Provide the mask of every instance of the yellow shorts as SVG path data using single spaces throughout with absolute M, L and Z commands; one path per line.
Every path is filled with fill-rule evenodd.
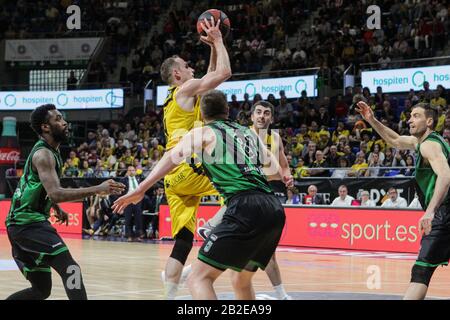
M 172 226 L 172 236 L 175 237 L 184 226 L 193 233 L 195 233 L 196 225 L 196 214 L 202 197 L 210 195 L 219 195 L 208 178 L 198 170 L 198 165 L 194 168 L 186 163 L 182 163 L 167 175 L 164 178 L 165 191 L 170 211 Z

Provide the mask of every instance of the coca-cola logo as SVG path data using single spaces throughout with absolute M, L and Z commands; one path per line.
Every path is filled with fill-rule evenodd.
M 0 149 L 0 164 L 14 164 L 14 163 L 19 161 L 20 159 L 20 151 L 16 149 L 12 149 L 6 148 L 8 149 Z

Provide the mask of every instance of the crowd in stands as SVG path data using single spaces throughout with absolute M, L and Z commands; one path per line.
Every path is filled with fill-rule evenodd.
M 232 69 L 234 74 L 262 71 L 265 66 L 272 71 L 316 67 L 320 68 L 320 75 L 329 79 L 332 87 L 340 88 L 343 71 L 351 64 L 375 62 L 387 67 L 389 62 L 398 60 L 433 56 L 448 44 L 449 28 L 449 6 L 443 1 L 352 1 L 346 0 L 330 1 L 291 0 L 238 2 L 234 1 L 180 1 L 143 0 L 137 1 L 79 0 L 74 2 L 66 0 L 57 1 L 3 0 L 0 9 L 0 38 L 34 38 L 51 33 L 79 36 L 87 32 L 94 31 L 110 37 L 111 47 L 106 57 L 94 62 L 89 69 L 87 83 L 106 82 L 117 67 L 118 56 L 131 57 L 131 66 L 121 66 L 119 81 L 126 86 L 132 82 L 135 93 L 141 93 L 149 79 L 159 80 L 160 65 L 165 58 L 177 54 L 194 67 L 197 76 L 206 73 L 210 53 L 200 41 L 196 29 L 197 19 L 203 11 L 213 7 L 223 10 L 229 16 L 232 27 L 226 41 L 229 49 Z M 76 4 L 81 8 L 82 29 L 67 33 L 66 22 L 69 15 L 66 10 L 70 4 Z M 367 7 L 372 4 L 380 6 L 382 17 L 381 29 L 367 29 Z M 160 21 L 163 29 L 154 28 Z

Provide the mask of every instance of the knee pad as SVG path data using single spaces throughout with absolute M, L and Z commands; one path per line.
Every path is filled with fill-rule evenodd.
M 180 262 L 184 265 L 191 250 L 192 249 L 194 236 L 192 232 L 191 232 L 186 228 L 184 228 L 180 230 L 180 231 L 175 237 L 175 244 L 172 251 L 170 257 L 179 261 Z
M 428 267 L 420 266 L 415 264 L 412 269 L 411 276 L 411 282 L 424 284 L 427 286 L 429 285 L 431 278 L 436 268 L 437 267 Z

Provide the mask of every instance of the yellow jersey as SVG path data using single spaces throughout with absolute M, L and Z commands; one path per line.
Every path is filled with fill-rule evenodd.
M 200 97 L 196 97 L 193 111 L 186 111 L 180 107 L 176 100 L 176 94 L 179 88 L 174 86 L 173 86 L 169 88 L 169 92 L 163 105 L 164 117 L 163 115 L 164 130 L 166 137 L 167 144 L 166 145 L 166 150 L 168 150 L 175 146 L 185 134 L 195 127 L 201 127 L 203 124 L 201 120 L 200 105 Z
M 262 140 L 265 144 L 267 149 L 271 151 L 274 155 L 277 155 L 278 154 L 279 146 L 279 139 L 281 139 L 281 138 L 278 134 L 277 138 L 274 133 L 273 135 L 271 128 L 267 129 L 267 133 L 263 139 L 262 137 Z M 252 126 L 250 126 L 250 130 L 251 128 L 258 136 L 258 134 L 254 127 Z

